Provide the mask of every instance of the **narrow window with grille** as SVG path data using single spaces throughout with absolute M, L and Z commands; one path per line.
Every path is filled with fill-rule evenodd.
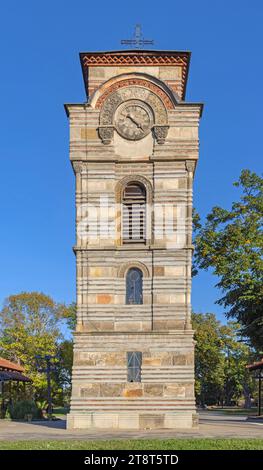
M 129 269 L 126 276 L 126 304 L 142 304 L 143 302 L 143 275 L 142 271 L 138 268 L 134 267 Z
M 141 374 L 142 356 L 142 352 L 127 352 L 127 381 L 130 382 L 141 382 Z
M 138 183 L 134 182 L 130 183 L 125 187 L 123 197 L 123 208 L 122 229 L 122 233 L 123 243 L 141 243 L 145 242 L 146 238 L 146 226 L 145 222 L 146 218 L 146 192 L 144 186 Z

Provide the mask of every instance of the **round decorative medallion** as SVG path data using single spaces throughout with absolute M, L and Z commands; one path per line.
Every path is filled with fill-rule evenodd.
M 123 103 L 117 108 L 115 116 L 115 125 L 117 130 L 120 135 L 126 139 L 131 140 L 137 140 L 141 139 L 147 135 L 151 130 L 153 123 L 153 114 L 151 108 L 143 102 L 139 100 L 128 100 Z

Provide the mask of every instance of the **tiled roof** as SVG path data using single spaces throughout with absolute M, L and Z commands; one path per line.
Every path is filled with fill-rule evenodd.
M 15 381 L 28 382 L 32 382 L 32 380 L 28 377 L 24 375 L 19 372 L 15 371 L 1 371 L 0 369 L 0 381 L 4 382 L 5 381 L 11 381 L 9 380 Z
M 18 364 L 14 363 L 10 361 L 0 357 L 0 370 L 11 370 L 20 372 L 24 372 L 24 368 Z
M 255 362 L 252 364 L 245 366 L 248 368 L 246 369 L 254 370 L 259 369 L 263 369 L 263 359 L 259 360 L 261 361 Z

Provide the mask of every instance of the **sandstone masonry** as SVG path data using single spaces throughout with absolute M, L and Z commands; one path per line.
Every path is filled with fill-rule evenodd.
M 81 53 L 81 62 L 87 94 L 87 103 L 65 105 L 70 125 L 70 157 L 76 178 L 76 244 L 74 248 L 77 268 L 77 324 L 74 339 L 74 358 L 71 406 L 67 421 L 68 428 L 189 428 L 197 426 L 194 393 L 194 344 L 191 323 L 192 195 L 193 178 L 198 156 L 198 127 L 203 105 L 184 102 L 190 56 L 188 52 L 166 51 L 136 51 L 95 52 Z M 146 239 L 141 243 L 124 243 L 122 231 L 123 218 L 121 206 L 124 188 L 131 182 L 138 182 L 145 188 L 147 208 L 146 219 Z M 118 130 L 118 112 L 127 103 L 143 107 L 141 113 L 151 112 L 151 129 L 140 139 L 123 137 Z M 135 305 L 126 303 L 126 276 L 131 267 L 137 267 L 143 274 L 143 302 Z M 127 378 L 127 352 L 142 352 L 141 381 L 129 382 Z M 168 219 L 169 230 L 163 228 L 163 219 Z M 131 114 L 134 127 L 139 126 Z

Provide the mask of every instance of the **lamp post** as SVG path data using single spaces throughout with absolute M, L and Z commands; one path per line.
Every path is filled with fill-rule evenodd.
M 53 362 L 59 358 L 55 355 L 37 355 L 35 356 L 36 362 L 36 367 L 39 373 L 46 373 L 47 379 L 47 393 L 48 409 L 47 411 L 48 419 L 52 419 L 52 404 L 51 383 L 51 372 L 55 371 L 56 369 L 56 364 Z

